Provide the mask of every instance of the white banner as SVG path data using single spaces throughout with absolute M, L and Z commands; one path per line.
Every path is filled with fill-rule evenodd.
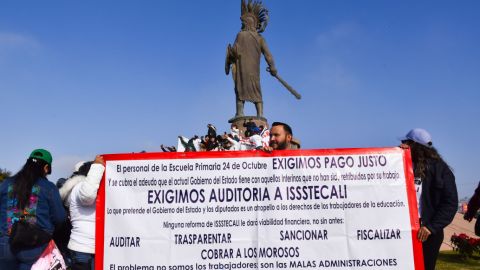
M 277 151 L 274 155 L 261 152 L 173 153 L 114 155 L 106 155 L 107 165 L 99 206 L 97 233 L 97 267 L 110 270 L 239 269 L 423 269 L 420 244 L 412 236 L 412 229 L 418 229 L 416 200 L 411 177 L 411 167 L 405 167 L 406 152 L 398 148 L 352 149 L 293 151 Z

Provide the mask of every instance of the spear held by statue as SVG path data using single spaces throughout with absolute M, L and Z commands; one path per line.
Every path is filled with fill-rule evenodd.
M 234 50 L 230 44 L 228 44 L 227 48 L 225 66 L 225 73 L 228 75 L 230 71 L 230 67 L 236 60 L 238 61 L 240 60 L 240 56 Z M 276 73 L 276 72 L 272 74 L 270 67 L 267 67 L 267 72 L 269 72 L 274 77 L 292 94 L 298 99 L 301 99 L 301 95 L 292 87 Z
M 301 95 L 292 87 L 276 73 L 271 75 L 276 78 L 286 89 L 298 99 L 301 99 Z M 270 67 L 267 67 L 267 72 L 271 73 Z

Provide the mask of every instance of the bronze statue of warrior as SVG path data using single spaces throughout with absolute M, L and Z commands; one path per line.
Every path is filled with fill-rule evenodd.
M 241 12 L 242 30 L 237 34 L 234 46 L 228 45 L 225 66 L 225 71 L 227 75 L 232 71 L 233 79 L 235 84 L 236 104 L 236 113 L 235 118 L 244 116 L 244 105 L 246 100 L 255 104 L 258 117 L 263 117 L 263 103 L 260 82 L 260 60 L 262 53 L 268 65 L 268 70 L 272 76 L 276 76 L 277 71 L 275 67 L 273 58 L 268 48 L 266 41 L 260 34 L 265 30 L 268 22 L 268 10 L 263 6 L 261 1 L 241 0 Z

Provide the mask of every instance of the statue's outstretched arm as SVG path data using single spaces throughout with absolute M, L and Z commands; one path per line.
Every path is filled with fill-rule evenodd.
M 272 76 L 274 76 L 277 74 L 277 70 L 275 66 L 273 57 L 270 51 L 266 42 L 262 37 L 261 40 L 261 50 L 268 65 L 269 65 L 269 69 L 268 69 Z

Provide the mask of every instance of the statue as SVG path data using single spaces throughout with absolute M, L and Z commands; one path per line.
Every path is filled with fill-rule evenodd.
M 231 69 L 235 86 L 236 104 L 236 115 L 228 122 L 232 122 L 236 119 L 244 117 L 244 105 L 246 100 L 255 104 L 257 114 L 257 118 L 264 119 L 263 112 L 263 103 L 260 82 L 260 60 L 262 53 L 268 65 L 267 70 L 270 74 L 278 79 L 287 89 L 299 99 L 300 95 L 277 75 L 277 70 L 272 56 L 265 40 L 261 35 L 268 23 L 269 18 L 268 11 L 263 5 L 261 1 L 241 0 L 241 18 L 242 26 L 241 30 L 237 35 L 233 46 L 228 44 L 225 63 L 225 71 L 228 76 Z

